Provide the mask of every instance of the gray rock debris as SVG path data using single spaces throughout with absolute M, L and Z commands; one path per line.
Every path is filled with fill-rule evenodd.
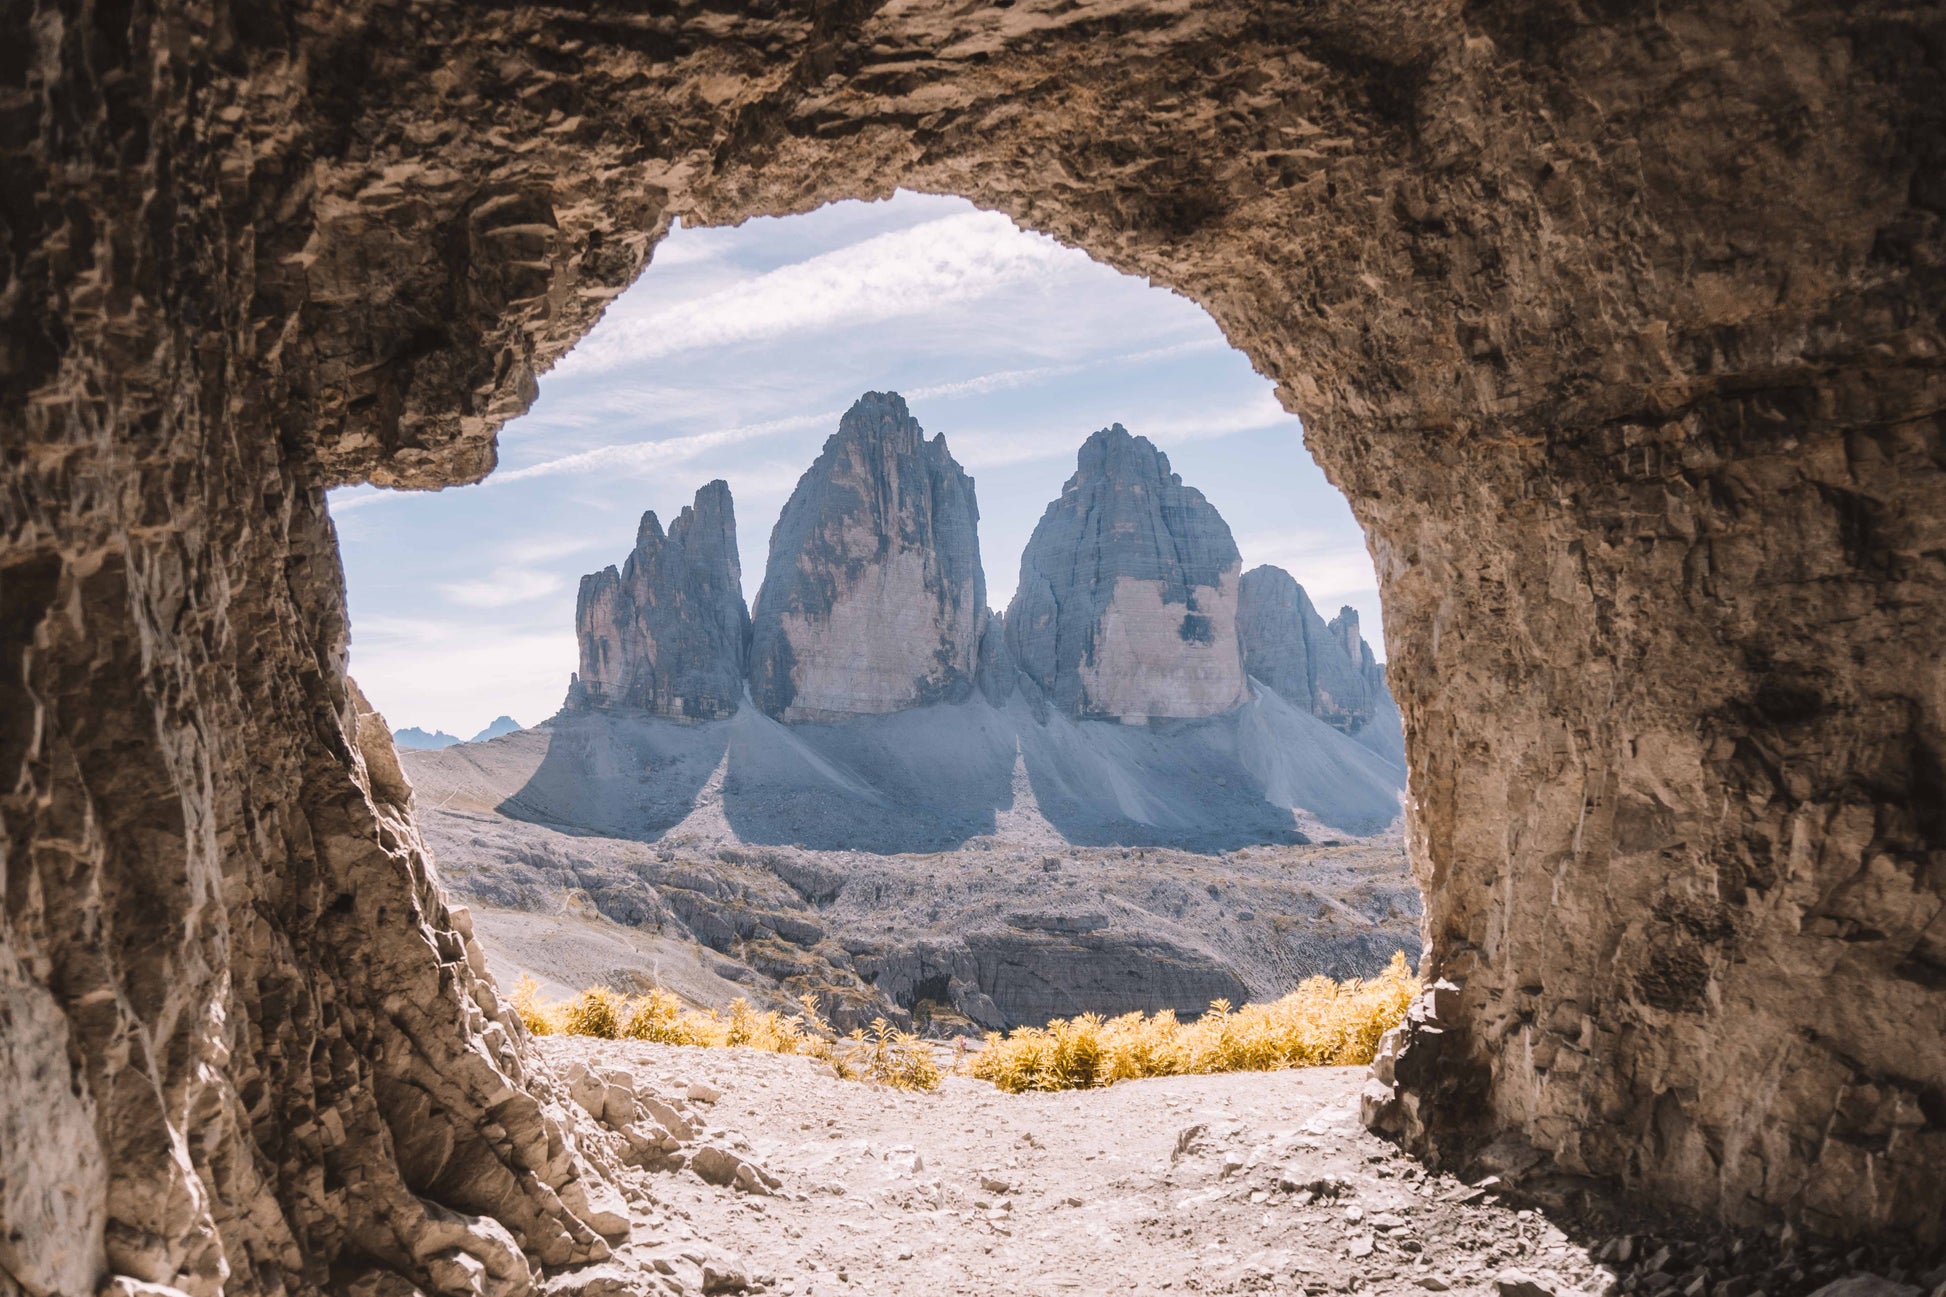
M 834 720 L 968 698 L 974 688 L 981 639 L 989 624 L 977 534 L 978 512 L 972 480 L 950 455 L 943 435 L 928 439 L 897 393 L 868 392 L 849 410 L 793 493 L 772 533 L 765 578 L 756 603 L 749 673 L 752 697 L 763 712 L 786 721 Z
M 568 706 L 584 709 L 623 707 L 679 719 L 709 719 L 732 715 L 741 699 L 750 621 L 743 597 L 732 499 L 727 483 L 719 479 L 703 486 L 665 534 L 652 510 L 642 517 L 634 550 L 620 569 L 611 566 L 582 578 L 575 612 L 581 667 L 570 689 Z

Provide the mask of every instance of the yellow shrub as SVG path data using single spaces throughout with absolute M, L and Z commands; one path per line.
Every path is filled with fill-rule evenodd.
M 836 1033 L 820 1013 L 815 996 L 800 995 L 801 1013 L 786 1015 L 776 1010 L 758 1011 L 741 997 L 732 1002 L 727 1013 L 685 1007 L 673 993 L 659 987 L 631 999 L 601 986 L 587 989 L 562 1005 L 543 1005 L 533 979 L 523 976 L 512 998 L 516 1010 L 532 1034 L 564 1034 L 704 1047 L 740 1046 L 770 1052 L 805 1055 L 831 1062 L 841 1077 L 873 1081 L 904 1089 L 936 1090 L 942 1077 L 927 1045 L 878 1019 L 869 1032 L 857 1031 L 839 1049 Z
M 844 1048 L 833 1055 L 832 1062 L 840 1077 L 874 1082 L 905 1090 L 936 1090 L 942 1082 L 942 1074 L 928 1044 L 893 1027 L 882 1017 L 874 1020 L 869 1029 L 854 1030 Z
M 555 1029 L 550 1010 L 539 1001 L 539 986 L 530 976 L 523 974 L 516 985 L 511 1002 L 516 1013 L 531 1035 L 554 1035 Z
M 585 990 L 558 1011 L 560 1030 L 566 1034 L 615 1039 L 620 1035 L 622 1025 L 629 1015 L 627 1001 L 620 994 L 604 987 L 594 987 Z
M 1009 1091 L 1091 1088 L 1138 1077 L 1369 1063 L 1382 1033 L 1400 1022 L 1419 985 L 1400 952 L 1377 978 L 1339 982 L 1323 977 L 1308 978 L 1296 991 L 1274 1002 L 1237 1009 L 1219 999 L 1199 1021 L 1185 1026 L 1168 1010 L 1149 1017 L 1136 1012 L 1106 1021 L 1093 1014 L 1051 1022 L 1044 1028 L 1019 1028 L 1006 1035 L 989 1033 L 985 1049 L 972 1060 L 971 1074 Z

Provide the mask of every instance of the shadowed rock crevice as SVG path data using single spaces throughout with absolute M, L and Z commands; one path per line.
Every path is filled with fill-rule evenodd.
M 373 786 L 343 671 L 347 622 L 323 488 L 345 482 L 432 488 L 488 473 L 496 430 L 643 264 L 668 221 L 728 222 L 907 188 L 963 195 L 1198 300 L 1278 390 L 1372 539 L 1412 766 L 1412 860 L 1427 893 L 1427 968 L 1451 988 L 1398 1058 L 1408 1144 L 1440 1159 L 1508 1135 L 1572 1171 L 1723 1217 L 1941 1238 L 1946 999 L 1920 971 L 1943 963 L 1940 804 L 1946 697 L 1923 657 L 1946 623 L 1942 203 L 1942 21 L 1933 9 L 1816 1 L 1787 8 L 1691 0 L 1595 16 L 1509 0 L 1436 8 L 1386 3 L 940 6 L 655 12 L 390 3 L 114 9 L 38 0 L 10 24 L 0 267 L 0 583 L 6 873 L 0 1078 L 7 1283 L 91 1292 L 113 1272 L 195 1293 L 305 1291 L 381 1266 L 436 1294 L 523 1286 L 501 1230 L 546 1263 L 595 1251 L 566 1141 L 545 1132 L 543 1067 L 492 1045 L 495 1016 L 397 803 Z M 446 1096 L 412 1123 L 445 1130 L 481 1174 L 428 1180 L 385 1131 L 389 1076 Z M 483 1221 L 438 1256 L 399 1250 L 430 1216 L 413 1178 Z

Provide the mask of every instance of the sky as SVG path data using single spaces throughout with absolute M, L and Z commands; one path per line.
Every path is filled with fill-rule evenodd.
M 1233 529 L 1246 569 L 1267 562 L 1289 569 L 1328 618 L 1349 603 L 1382 659 L 1377 583 L 1360 527 L 1303 446 L 1301 425 L 1195 303 L 957 199 L 902 193 L 880 203 L 841 202 L 802 216 L 754 219 L 732 229 L 676 229 L 594 329 L 541 380 L 534 409 L 501 430 L 498 469 L 481 484 L 426 493 L 347 487 L 328 496 L 343 554 L 352 622 L 351 673 L 390 723 L 470 736 L 504 713 L 530 726 L 558 710 L 577 659 L 573 620 L 579 576 L 626 560 L 644 509 L 669 522 L 707 481 L 724 477 L 732 488 L 746 597 L 755 602 L 777 513 L 846 410 L 864 390 L 898 390 L 927 434 L 940 434 L 975 481 L 989 603 L 1003 609 L 1017 584 L 1019 558 L 1034 525 L 1074 470 L 1077 448 L 1092 431 L 1117 421 L 1162 448 L 1185 483 L 1203 491 Z

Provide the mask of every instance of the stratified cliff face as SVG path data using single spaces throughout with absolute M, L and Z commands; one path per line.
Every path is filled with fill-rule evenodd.
M 581 667 L 569 694 L 569 706 L 633 708 L 672 718 L 707 719 L 733 714 L 741 696 L 750 619 L 743 599 L 732 499 L 727 483 L 718 479 L 704 486 L 664 534 L 653 511 L 643 515 L 634 550 L 619 570 L 612 566 L 582 578 L 575 615 Z
M 975 683 L 980 640 L 989 622 L 977 535 L 978 513 L 972 480 L 950 455 L 943 435 L 929 440 L 896 393 L 866 393 L 847 413 L 787 503 L 772 536 L 768 563 L 754 612 L 749 674 L 752 697 L 766 713 L 787 721 L 833 720 L 967 698 Z
M 1238 706 L 1248 697 L 1235 623 L 1241 558 L 1227 525 L 1199 491 L 1184 486 L 1155 445 L 1116 424 L 1092 435 L 1079 451 L 1077 470 L 1045 513 L 1023 553 L 1019 586 L 1005 618 L 1008 645 L 1019 668 L 1071 716 L 1136 720 L 1209 716 Z

